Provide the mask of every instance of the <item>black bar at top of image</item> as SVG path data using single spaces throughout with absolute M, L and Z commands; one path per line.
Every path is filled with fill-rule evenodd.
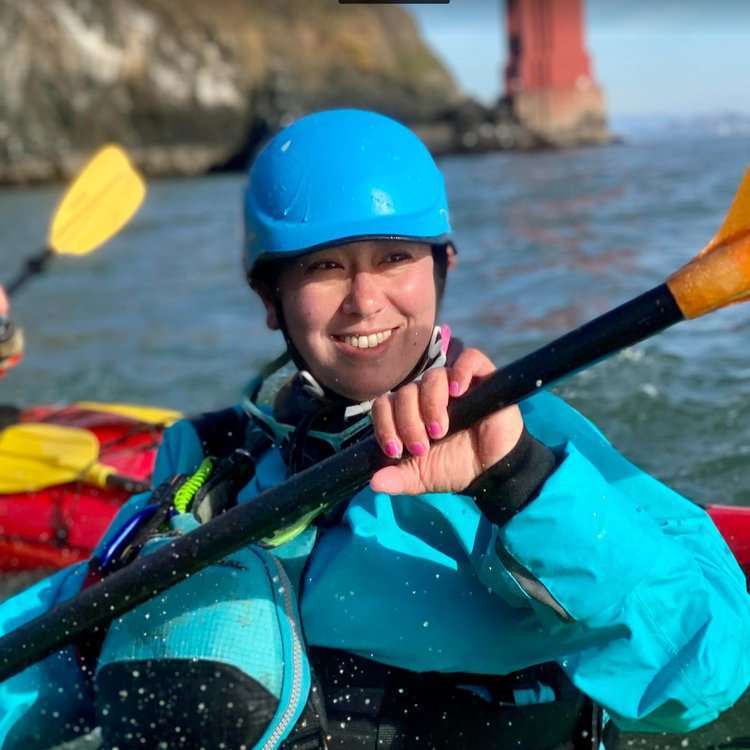
M 451 0 L 338 0 L 339 4 L 419 4 L 449 4 Z

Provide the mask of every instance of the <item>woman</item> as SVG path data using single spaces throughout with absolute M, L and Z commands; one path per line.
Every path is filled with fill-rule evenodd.
M 246 268 L 250 284 L 263 300 L 269 327 L 280 330 L 297 371 L 289 378 L 259 377 L 240 406 L 171 427 L 160 454 L 154 482 L 195 471 L 206 455 L 225 456 L 240 445 L 255 459 L 255 474 L 235 499 L 242 504 L 365 434 L 371 424 L 385 454 L 405 460 L 375 473 L 369 486 L 336 511 L 307 518 L 195 575 L 111 624 L 89 679 L 71 683 L 70 651 L 4 684 L 4 747 L 35 747 L 46 731 L 59 741 L 98 722 L 107 747 L 387 748 L 440 747 L 596 748 L 600 741 L 598 704 L 623 729 L 684 732 L 711 720 L 733 703 L 747 685 L 748 602 L 742 574 L 706 514 L 624 460 L 590 423 L 553 395 L 542 392 L 436 444 L 448 429 L 447 403 L 494 369 L 480 350 L 463 349 L 438 322 L 440 299 L 454 253 L 442 177 L 426 149 L 410 130 L 375 113 L 341 109 L 304 117 L 281 132 L 263 149 L 251 169 L 246 194 Z M 7 630 L 79 589 L 89 571 L 84 565 L 59 574 L 0 609 L 0 623 Z M 225 509 L 227 496 L 213 493 L 181 496 L 170 527 L 149 539 L 145 553 Z M 123 524 L 150 499 L 140 495 L 123 510 L 99 549 L 107 549 Z M 57 689 L 65 674 L 69 685 L 63 697 Z

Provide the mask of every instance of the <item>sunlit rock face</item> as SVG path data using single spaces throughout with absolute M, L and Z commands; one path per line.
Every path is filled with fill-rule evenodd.
M 97 146 L 110 141 L 122 142 L 148 174 L 192 174 L 227 166 L 239 166 L 268 133 L 309 109 L 346 105 L 376 108 L 423 129 L 438 151 L 451 150 L 460 142 L 455 113 L 466 103 L 452 77 L 421 41 L 411 17 L 397 6 L 343 5 L 326 0 L 50 0 L 41 2 L 5 0 L 0 4 L 0 182 L 15 182 L 68 177 Z

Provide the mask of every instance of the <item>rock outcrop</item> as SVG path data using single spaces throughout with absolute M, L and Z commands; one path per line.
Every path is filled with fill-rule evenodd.
M 330 0 L 42 0 L 4 0 L 0 5 L 0 184 L 68 178 L 101 143 L 118 142 L 126 147 L 136 162 L 148 175 L 187 175 L 244 166 L 253 150 L 274 130 L 305 112 L 333 106 L 356 106 L 379 110 L 412 125 L 436 153 L 543 147 L 551 144 L 520 121 L 506 103 L 488 109 L 464 96 L 451 75 L 421 39 L 411 15 L 394 5 L 342 5 Z
M 253 147 L 281 124 L 308 110 L 343 105 L 371 107 L 434 131 L 443 148 L 453 148 L 455 115 L 465 100 L 452 77 L 420 39 L 410 15 L 395 6 L 340 5 L 329 0 L 46 0 L 36 3 L 25 0 L 5 0 L 0 6 L 0 182 L 15 182 L 67 177 L 96 146 L 112 140 L 124 144 L 148 174 L 191 174 L 244 162 Z

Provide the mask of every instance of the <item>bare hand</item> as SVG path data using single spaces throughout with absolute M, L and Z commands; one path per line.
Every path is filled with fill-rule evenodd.
M 391 457 L 408 456 L 399 465 L 383 468 L 373 475 L 369 486 L 376 492 L 412 495 L 431 492 L 460 492 L 491 466 L 499 461 L 514 448 L 523 431 L 523 422 L 518 406 L 512 406 L 496 412 L 469 428 L 431 445 L 429 440 L 442 438 L 447 432 L 449 425 L 447 409 L 449 398 L 464 395 L 475 379 L 480 381 L 496 370 L 491 361 L 478 349 L 466 349 L 451 368 L 437 368 L 426 371 L 420 383 L 412 383 L 375 400 L 372 411 L 375 435 L 384 453 Z

